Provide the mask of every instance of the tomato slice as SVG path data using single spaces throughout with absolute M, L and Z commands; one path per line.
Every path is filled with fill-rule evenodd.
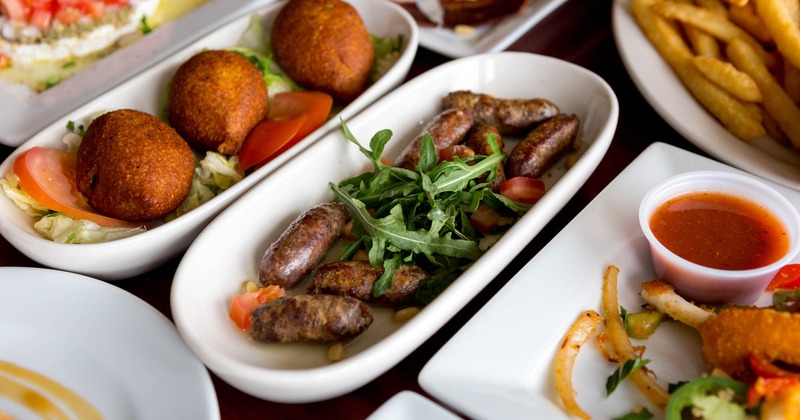
M 277 156 L 279 151 L 285 150 L 301 128 L 306 119 L 305 114 L 291 118 L 281 119 L 272 119 L 268 118 L 259 123 L 248 135 L 243 144 L 239 154 L 239 165 L 240 171 L 244 171 L 256 165 L 261 166 Z
M 230 318 L 238 328 L 245 330 L 249 330 L 251 325 L 250 316 L 251 312 L 259 306 L 275 299 L 285 296 L 285 290 L 279 286 L 275 285 L 271 285 L 260 289 L 255 292 L 244 293 L 236 295 L 232 298 L 231 307 L 229 313 Z
M 25 5 L 22 0 L 0 0 L 0 12 L 11 20 L 16 21 L 24 21 L 27 19 L 28 13 Z
M 782 267 L 774 277 L 767 287 L 766 291 L 773 291 L 779 289 L 795 289 L 800 287 L 800 264 L 789 264 Z
M 750 366 L 757 376 L 767 378 L 790 377 L 800 380 L 800 373 L 787 370 L 777 365 L 763 356 L 751 352 L 748 356 L 748 361 Z
M 300 140 L 324 124 L 332 107 L 333 101 L 331 96 L 325 93 L 313 91 L 301 91 L 299 92 L 282 92 L 274 95 L 270 102 L 268 118 L 277 119 L 294 117 L 300 115 L 306 115 L 306 121 L 296 135 Z
M 770 378 L 758 377 L 754 383 L 748 388 L 747 397 L 748 405 L 754 408 L 763 397 L 768 399 L 778 394 L 784 390 L 791 387 L 800 386 L 800 379 L 788 377 L 782 377 Z
M 32 147 L 17 157 L 14 163 L 14 172 L 19 178 L 20 185 L 32 198 L 53 211 L 64 213 L 76 219 L 85 219 L 107 227 L 135 227 L 141 225 L 101 215 L 96 212 L 88 203 L 85 197 L 78 191 L 76 183 L 75 155 L 67 152 L 56 149 L 39 147 Z
M 538 179 L 519 176 L 507 180 L 499 185 L 500 194 L 512 200 L 529 204 L 535 204 L 545 194 L 545 186 L 543 182 Z

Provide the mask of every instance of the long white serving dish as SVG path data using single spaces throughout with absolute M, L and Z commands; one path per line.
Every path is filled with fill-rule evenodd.
M 678 173 L 701 170 L 713 170 L 744 173 L 722 163 L 661 143 L 656 143 L 647 149 L 613 181 L 439 350 L 423 368 L 418 378 L 423 390 L 471 418 L 490 419 L 570 418 L 563 409 L 555 388 L 553 359 L 568 329 L 582 311 L 592 309 L 601 313 L 600 306 L 604 271 L 612 263 L 620 269 L 618 288 L 620 305 L 633 311 L 644 303 L 639 296 L 640 284 L 655 278 L 647 242 L 638 223 L 639 203 L 649 188 Z M 573 371 L 573 381 L 579 405 L 593 418 L 617 418 L 630 412 L 636 407 L 647 407 L 658 418 L 663 418 L 663 411 L 654 405 L 629 381 L 623 381 L 610 397 L 606 396 L 605 381 L 617 366 L 605 361 L 592 337 L 581 349 Z M 647 341 L 635 341 L 633 345 L 645 345 L 644 358 L 651 360 L 648 367 L 656 373 L 658 382 L 666 389 L 667 384 L 690 380 L 706 370 L 700 354 L 700 335 L 688 326 L 675 322 L 664 322 Z M 766 181 L 794 204 L 800 207 L 800 193 L 784 186 Z M 768 293 L 756 305 L 763 306 L 772 302 Z
M 275 171 L 268 182 L 259 184 L 210 223 L 184 255 L 173 280 L 170 300 L 174 319 L 184 339 L 203 362 L 222 379 L 246 393 L 268 400 L 297 403 L 321 400 L 345 394 L 371 381 L 416 349 L 502 271 L 586 181 L 602 159 L 614 135 L 618 117 L 618 101 L 607 83 L 590 71 L 559 59 L 525 53 L 497 53 L 469 57 L 446 63 L 419 76 L 395 90 L 346 123 L 357 139 L 365 146 L 377 131 L 389 128 L 394 134 L 383 155 L 392 159 L 420 132 L 423 126 L 441 111 L 441 99 L 450 91 L 466 89 L 507 98 L 549 98 L 566 113 L 576 113 L 581 122 L 579 137 L 584 145 L 575 164 L 567 171 L 563 161 L 542 177 L 549 191 L 507 232 L 490 249 L 419 314 L 405 324 L 395 323 L 391 309 L 375 307 L 375 322 L 357 339 L 347 344 L 345 360 L 330 364 L 325 345 L 272 345 L 256 343 L 234 327 L 228 317 L 229 304 L 244 280 L 257 280 L 259 260 L 266 249 L 303 210 L 334 198 L 329 185 L 370 170 L 372 164 L 339 131 L 333 132 Z
M 323 125 L 293 147 L 200 207 L 174 220 L 135 236 L 104 243 L 79 245 L 56 243 L 42 238 L 33 228 L 34 220 L 23 213 L 4 194 L 0 194 L 0 233 L 14 246 L 28 257 L 46 266 L 89 275 L 106 280 L 116 280 L 135 276 L 159 265 L 186 249 L 207 223 L 223 209 L 285 162 L 338 126 L 340 118 L 349 119 L 371 103 L 402 83 L 409 70 L 418 45 L 417 26 L 408 13 L 396 4 L 383 0 L 349 0 L 361 16 L 370 32 L 380 36 L 404 36 L 404 44 L 400 58 L 388 72 L 361 95 L 333 116 Z M 205 49 L 220 49 L 234 46 L 250 23 L 251 16 L 247 15 L 215 31 L 134 78 L 63 117 L 19 147 L 0 166 L 0 177 L 11 171 L 16 157 L 32 146 L 64 147 L 61 142 L 68 120 L 80 121 L 98 111 L 127 108 L 157 114 L 164 92 L 177 68 L 191 56 Z M 263 16 L 265 27 L 269 28 L 275 16 L 284 3 L 280 2 L 255 12 Z

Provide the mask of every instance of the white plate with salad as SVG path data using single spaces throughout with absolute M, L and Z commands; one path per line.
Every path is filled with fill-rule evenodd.
M 600 78 L 586 69 L 557 59 L 525 53 L 493 53 L 459 59 L 437 67 L 399 87 L 346 123 L 355 139 L 367 148 L 373 135 L 387 128 L 393 134 L 382 155 L 392 161 L 440 110 L 442 98 L 451 91 L 466 89 L 503 98 L 546 98 L 557 104 L 563 113 L 574 113 L 582 122 L 578 137 L 582 146 L 573 156 L 577 159 L 567 171 L 565 157 L 541 177 L 547 188 L 546 194 L 467 269 L 413 318 L 404 323 L 395 321 L 393 308 L 374 306 L 374 321 L 361 335 L 345 344 L 345 359 L 330 364 L 326 344 L 258 344 L 229 319 L 232 297 L 242 292 L 242 282 L 258 280 L 259 263 L 265 250 L 302 211 L 335 198 L 330 184 L 373 170 L 373 163 L 339 130 L 333 132 L 273 173 L 270 182 L 260 184 L 217 217 L 187 250 L 172 281 L 171 304 L 174 320 L 186 342 L 204 363 L 222 379 L 244 392 L 266 400 L 295 403 L 317 401 L 345 394 L 371 381 L 404 358 L 439 329 L 511 261 L 580 188 L 602 159 L 615 132 L 619 107 L 612 89 Z M 302 293 L 305 283 L 286 293 Z
M 25 214 L 8 195 L 0 193 L 0 233 L 15 247 L 30 258 L 46 266 L 89 275 L 106 280 L 129 278 L 153 268 L 182 252 L 209 221 L 224 208 L 284 163 L 338 125 L 340 118 L 348 119 L 402 82 L 410 67 L 417 48 L 417 28 L 411 17 L 400 7 L 388 1 L 352 0 L 351 4 L 357 9 L 368 30 L 375 36 L 396 39 L 402 37 L 402 45 L 396 55 L 394 64 L 360 96 L 345 106 L 334 107 L 326 123 L 288 150 L 192 210 L 168 222 L 159 221 L 149 224 L 144 232 L 112 240 L 107 231 L 86 229 L 66 219 L 64 232 L 54 223 L 41 230 L 57 240 L 45 239 L 33 225 L 38 219 Z M 136 77 L 63 117 L 33 137 L 12 153 L 0 167 L 0 178 L 12 173 L 15 158 L 29 149 L 37 145 L 68 150 L 62 139 L 69 133 L 68 124 L 74 129 L 98 112 L 129 108 L 160 116 L 165 90 L 179 65 L 195 54 L 206 49 L 222 49 L 240 46 L 262 45 L 272 21 L 283 3 L 276 3 L 254 13 L 240 18 L 206 36 Z M 206 184 L 215 176 L 234 180 L 238 179 L 231 160 L 221 155 L 207 157 L 204 161 L 210 163 L 210 175 L 202 182 Z M 82 234 L 90 243 L 67 243 Z M 212 183 L 209 188 L 219 190 L 219 186 Z M 189 199 L 198 195 L 191 192 Z
M 419 382 L 424 390 L 470 418 L 570 418 L 563 408 L 555 388 L 554 356 L 570 326 L 584 310 L 600 311 L 603 277 L 608 265 L 614 265 L 620 269 L 618 289 L 620 305 L 633 313 L 644 303 L 639 296 L 641 283 L 655 279 L 647 243 L 638 223 L 639 203 L 646 192 L 660 182 L 676 174 L 698 170 L 715 170 L 742 173 L 738 169 L 662 143 L 655 143 L 641 154 L 572 221 L 526 265 L 460 330 L 431 358 L 419 375 Z M 591 338 L 579 351 L 572 377 L 578 403 L 592 418 L 617 418 L 632 412 L 637 407 L 646 407 L 657 418 L 663 418 L 663 411 L 651 403 L 630 381 L 624 380 L 610 396 L 606 396 L 606 380 L 618 366 L 603 359 L 595 340 Z M 694 379 L 707 370 L 700 354 L 700 337 L 693 329 L 677 322 L 663 322 L 647 340 L 632 340 L 635 345 L 646 345 L 643 358 L 651 361 L 647 366 L 655 372 L 659 384 L 667 390 L 667 384 Z M 800 193 L 780 185 L 765 181 L 793 203 L 800 206 Z M 762 306 L 772 300 L 766 295 L 756 304 Z
M 79 418 L 83 419 L 120 418 L 166 419 L 183 418 L 218 420 L 220 416 L 216 395 L 209 373 L 183 342 L 170 321 L 162 314 L 140 299 L 121 289 L 96 279 L 56 270 L 18 267 L 1 267 L 0 273 L 0 377 L 4 398 L 0 398 L 0 413 L 15 418 Z
M 91 54 L 74 60 L 57 60 L 23 65 L 22 69 L 10 68 L 5 70 L 0 80 L 0 103 L 4 118 L 0 122 L 0 145 L 17 146 L 71 111 L 148 68 L 178 52 L 197 39 L 245 14 L 261 9 L 276 0 L 250 1 L 246 0 L 151 0 L 147 2 L 157 4 L 151 14 L 146 15 L 148 24 L 132 23 L 136 30 L 123 35 L 128 40 L 119 41 L 126 46 L 108 52 Z M 39 93 L 41 83 L 56 85 Z M 140 36 L 136 31 L 151 31 L 136 41 L 129 40 Z M 79 41 L 64 45 L 79 45 Z M 86 8 L 91 6 L 74 2 Z

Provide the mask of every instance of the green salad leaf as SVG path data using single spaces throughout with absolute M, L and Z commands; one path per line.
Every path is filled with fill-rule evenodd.
M 347 207 L 353 219 L 353 234 L 359 238 L 344 248 L 339 258 L 348 259 L 359 249 L 365 249 L 373 266 L 384 268 L 384 273 L 373 289 L 373 295 L 380 296 L 390 288 L 394 272 L 402 264 L 415 264 L 429 271 L 433 275 L 421 283 L 418 301 L 429 301 L 450 283 L 471 263 L 483 254 L 479 241 L 484 237 L 471 228 L 468 215 L 482 202 L 504 214 L 519 217 L 529 209 L 530 205 L 514 202 L 485 187 L 496 178 L 496 165 L 506 157 L 495 141 L 491 141 L 493 154 L 440 162 L 432 138 L 426 135 L 422 138 L 419 163 L 415 171 L 386 165 L 381 162 L 381 156 L 392 135 L 390 130 L 380 130 L 371 138 L 368 149 L 362 145 L 342 121 L 342 131 L 346 139 L 355 145 L 374 164 L 374 170 L 330 185 L 337 199 Z M 486 181 L 479 179 L 488 174 Z

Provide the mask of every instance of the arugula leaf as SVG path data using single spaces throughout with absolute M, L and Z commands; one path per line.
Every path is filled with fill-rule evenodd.
M 486 203 L 507 217 L 517 217 L 529 209 L 530 205 L 511 201 L 485 187 L 497 177 L 497 166 L 506 156 L 495 143 L 490 156 L 476 156 L 464 159 L 456 158 L 451 162 L 438 162 L 438 154 L 432 139 L 429 135 L 423 137 L 420 149 L 420 161 L 415 171 L 386 165 L 381 162 L 381 156 L 392 135 L 389 129 L 380 130 L 372 136 L 368 148 L 364 147 L 341 119 L 342 131 L 345 138 L 356 146 L 374 164 L 372 171 L 330 185 L 337 199 L 347 207 L 353 219 L 353 234 L 360 238 L 357 243 L 346 246 L 339 258 L 347 259 L 360 249 L 367 250 L 370 263 L 376 267 L 384 266 L 384 273 L 373 288 L 373 295 L 379 296 L 389 289 L 394 271 L 402 264 L 416 264 L 432 273 L 432 287 L 426 287 L 424 300 L 429 301 L 453 280 L 464 267 L 481 256 L 482 251 L 479 245 L 481 236 L 469 223 L 469 214 L 481 203 Z
M 620 383 L 636 370 L 644 366 L 650 362 L 650 360 L 638 357 L 636 358 L 627 360 L 623 365 L 615 370 L 607 379 L 606 386 L 607 396 L 610 396 Z

